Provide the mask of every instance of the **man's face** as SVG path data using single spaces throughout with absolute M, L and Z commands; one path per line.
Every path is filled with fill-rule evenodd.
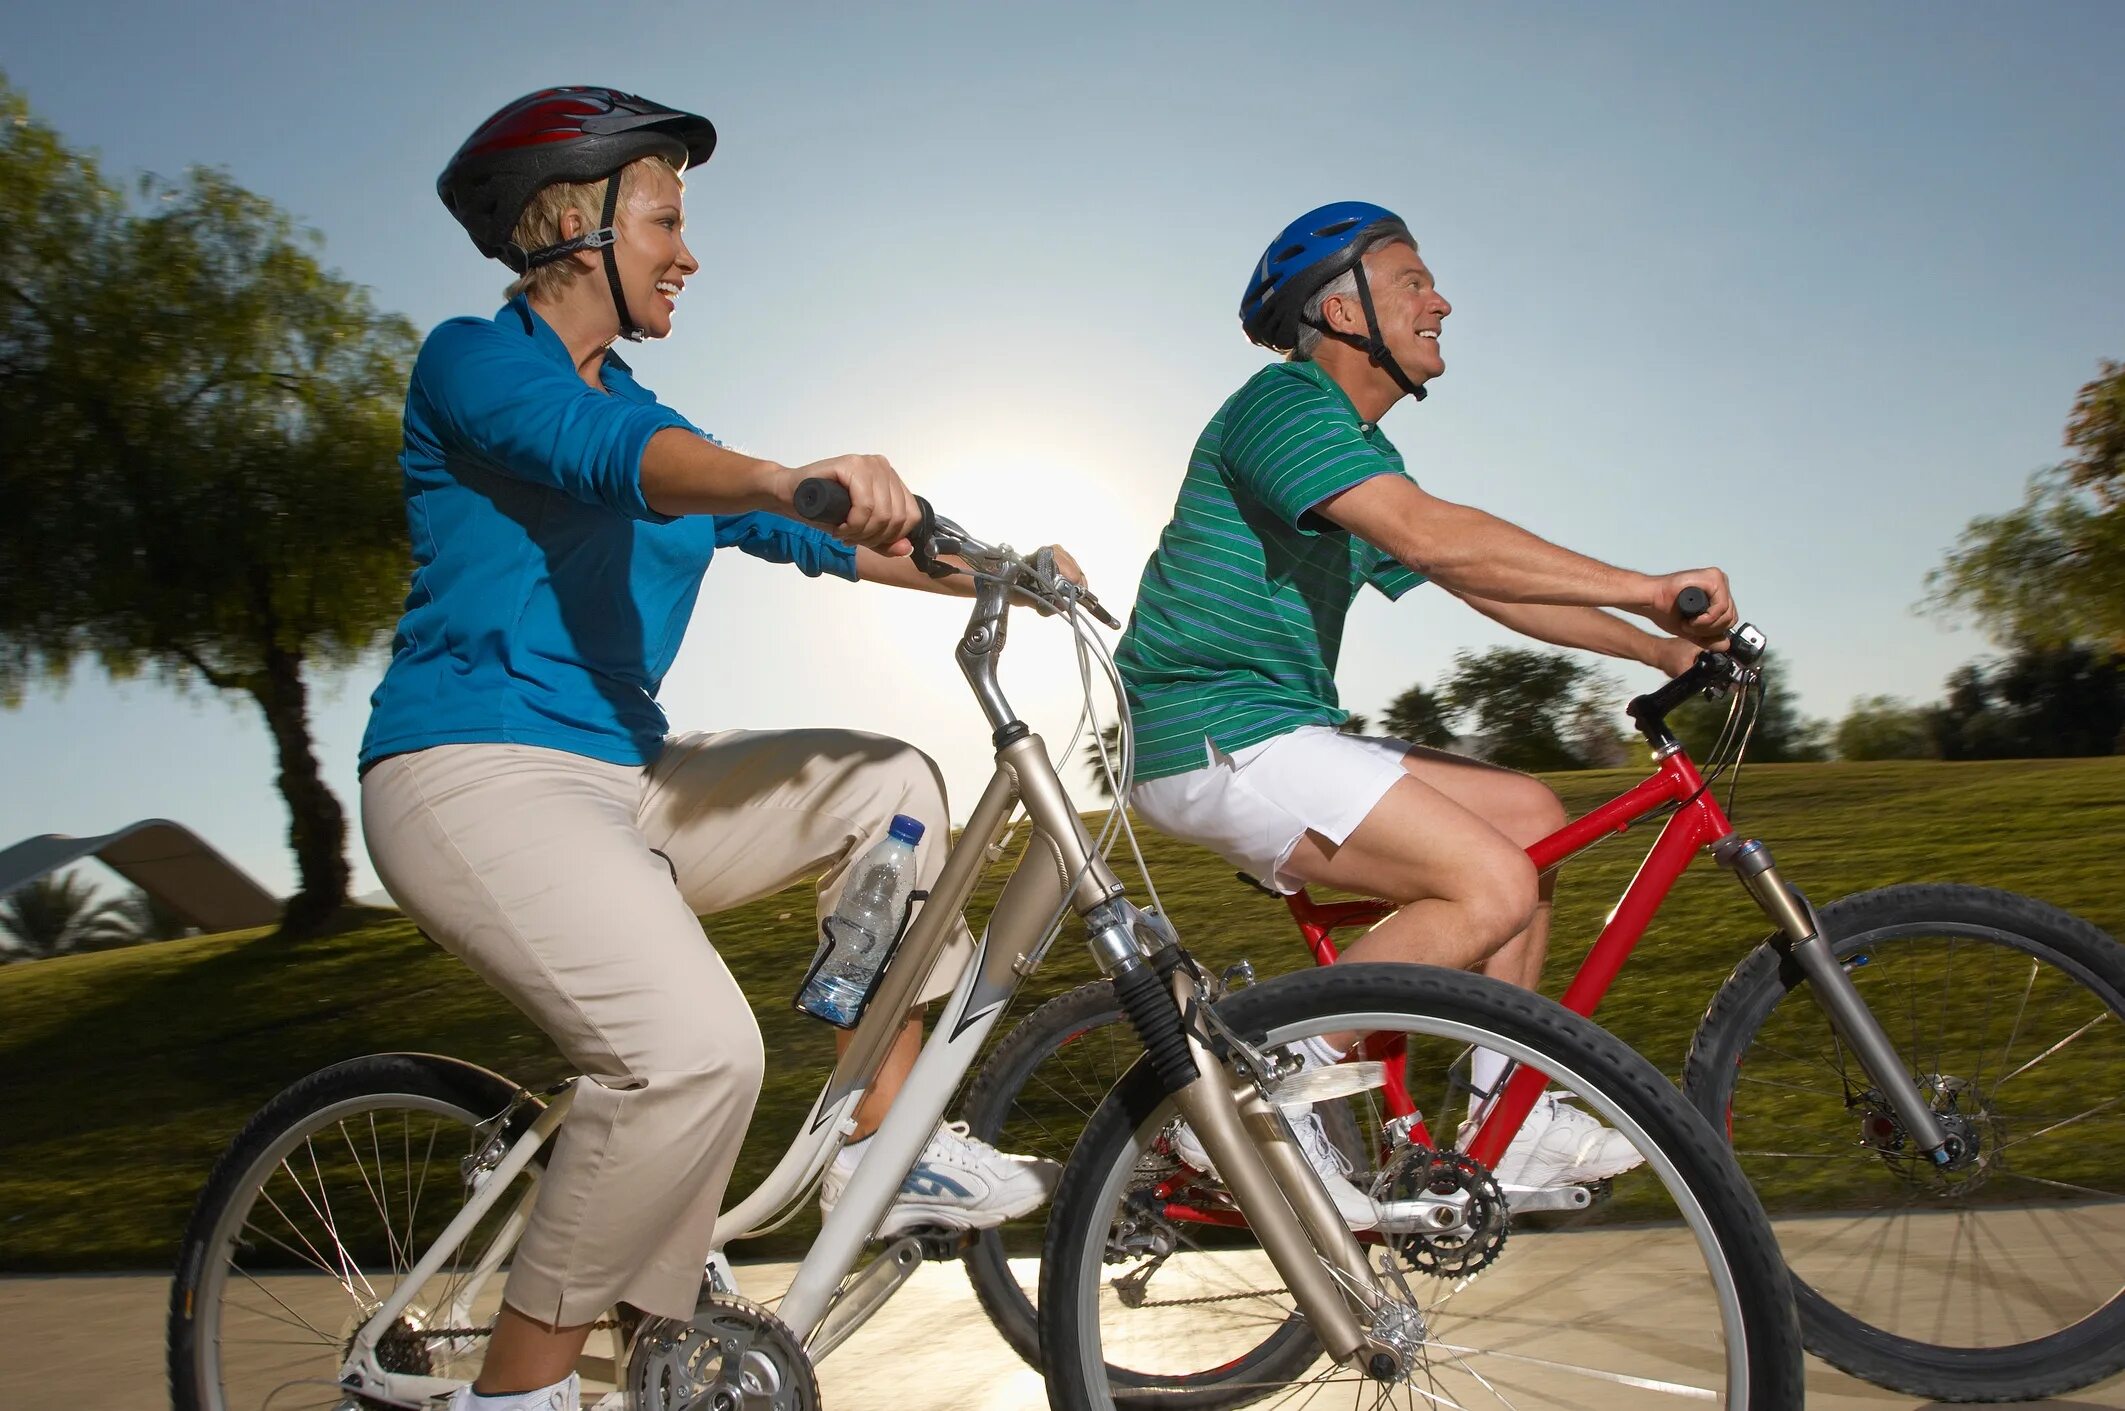
M 1413 246 L 1397 242 L 1377 248 L 1363 256 L 1364 271 L 1374 304 L 1378 333 L 1403 370 L 1418 384 L 1444 373 L 1444 364 L 1438 340 L 1442 322 L 1451 312 L 1451 305 L 1437 290 L 1431 273 Z M 1350 331 L 1364 334 L 1364 308 L 1355 293 L 1341 298 Z

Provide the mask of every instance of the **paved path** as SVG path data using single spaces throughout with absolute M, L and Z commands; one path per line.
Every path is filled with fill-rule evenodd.
M 0 1278 L 0 1407 L 12 1411 L 159 1411 L 167 1406 L 163 1367 L 163 1330 L 168 1284 L 161 1276 Z M 957 1264 L 926 1265 L 875 1318 L 821 1365 L 823 1399 L 831 1411 L 1015 1411 L 1046 1406 L 1042 1381 L 1013 1355 L 986 1323 Z M 1913 1411 L 1936 1404 L 1873 1388 L 1811 1361 L 1809 1411 Z M 2060 1411 L 2125 1411 L 2125 1378 L 2045 1405 Z M 740 1284 L 750 1298 L 777 1298 L 791 1276 L 793 1264 L 758 1264 L 741 1267 Z M 1606 1407 L 1632 1408 L 1666 1399 L 1622 1390 Z

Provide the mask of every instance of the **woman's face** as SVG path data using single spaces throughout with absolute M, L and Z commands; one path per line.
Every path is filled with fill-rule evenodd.
M 683 187 L 677 174 L 661 161 L 646 163 L 616 217 L 617 240 L 614 253 L 627 308 L 636 325 L 652 338 L 664 338 L 672 331 L 676 302 L 687 278 L 699 269 L 684 240 Z

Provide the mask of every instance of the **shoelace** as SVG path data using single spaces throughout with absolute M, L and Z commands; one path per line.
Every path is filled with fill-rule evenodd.
M 962 1120 L 941 1124 L 931 1140 L 929 1149 L 964 1160 L 971 1165 L 985 1166 L 994 1161 L 1002 1160 L 1003 1154 L 983 1140 L 972 1137 L 968 1124 Z
M 1325 1164 L 1333 1167 L 1337 1174 L 1346 1177 L 1353 1173 L 1354 1168 L 1347 1156 L 1328 1139 L 1324 1125 L 1316 1112 L 1309 1108 L 1299 1115 L 1286 1114 L 1304 1152 L 1318 1170 Z

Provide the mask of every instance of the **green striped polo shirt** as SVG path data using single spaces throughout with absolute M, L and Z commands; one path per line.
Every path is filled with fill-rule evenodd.
M 1425 580 L 1423 575 L 1310 511 L 1323 501 L 1375 475 L 1404 473 L 1402 457 L 1376 426 L 1361 422 L 1343 389 L 1310 360 L 1265 366 L 1222 406 L 1198 439 L 1173 514 L 1144 570 L 1132 616 L 1116 653 L 1136 732 L 1138 781 L 1184 773 L 1207 764 L 1206 742 L 1228 753 L 1311 724 L 1337 725 L 1346 719 L 1333 681 L 1345 619 L 1360 587 L 1369 583 L 1393 599 Z

